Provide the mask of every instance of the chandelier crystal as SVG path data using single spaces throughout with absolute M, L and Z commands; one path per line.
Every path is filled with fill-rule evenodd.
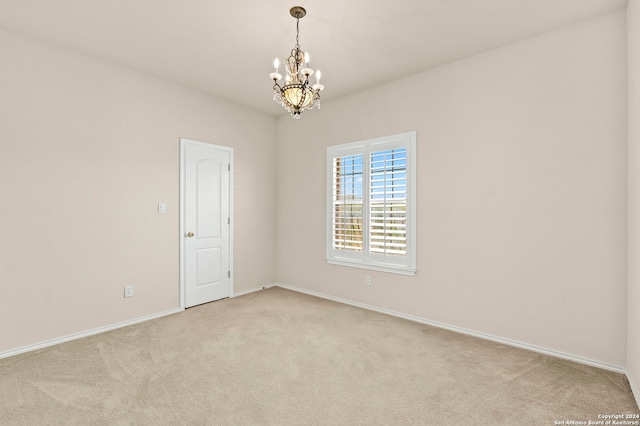
M 314 74 L 314 70 L 309 67 L 309 54 L 301 49 L 299 43 L 299 20 L 306 15 L 306 10 L 299 6 L 295 6 L 290 9 L 290 13 L 296 20 L 296 44 L 284 64 L 286 73 L 285 82 L 282 86 L 278 83 L 283 77 L 279 72 L 279 67 L 280 63 L 277 57 L 274 62 L 275 71 L 269 75 L 274 82 L 273 88 L 274 92 L 273 99 L 284 107 L 294 118 L 299 119 L 301 115 L 302 111 L 315 108 L 320 108 L 320 92 L 325 88 L 320 82 L 321 74 L 319 70 L 315 72 L 316 78 L 316 83 L 311 86 L 309 82 L 309 77 Z

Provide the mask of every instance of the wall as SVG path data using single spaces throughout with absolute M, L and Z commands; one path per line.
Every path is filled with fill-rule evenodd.
M 619 369 L 626 365 L 626 70 L 625 15 L 622 11 L 498 49 L 322 105 L 322 110 L 308 112 L 298 121 L 285 116 L 278 119 L 278 282 L 298 288 L 515 341 Z M 418 228 L 417 275 L 409 277 L 326 264 L 325 257 L 326 146 L 417 130 L 418 170 Z M 365 287 L 364 275 L 371 275 L 373 284 Z M 331 76 L 327 75 L 326 86 L 329 91 Z
M 630 0 L 627 9 L 628 70 L 628 175 L 628 220 L 629 228 L 628 251 L 628 289 L 627 360 L 627 375 L 633 388 L 636 400 L 640 406 L 640 256 L 640 118 L 640 0 Z
M 179 308 L 179 137 L 235 147 L 235 292 L 274 282 L 275 272 L 273 249 L 275 214 L 275 118 L 216 100 L 206 95 L 102 61 L 6 32 L 0 31 L 0 145 L 0 192 L 3 201 L 0 210 L 0 353 L 45 341 Z M 135 297 L 123 299 L 123 286 L 134 284 Z M 167 203 L 167 214 L 157 214 L 157 202 Z

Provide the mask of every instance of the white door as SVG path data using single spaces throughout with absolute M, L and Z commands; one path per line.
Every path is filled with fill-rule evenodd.
M 184 212 L 183 225 L 184 299 L 186 308 L 231 296 L 230 261 L 230 149 L 183 139 L 183 200 Z

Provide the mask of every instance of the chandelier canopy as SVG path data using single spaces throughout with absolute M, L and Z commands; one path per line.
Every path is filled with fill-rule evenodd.
M 280 63 L 278 57 L 274 61 L 275 72 L 271 73 L 270 77 L 274 82 L 273 88 L 274 92 L 274 100 L 282 105 L 294 118 L 299 119 L 301 115 L 302 111 L 316 107 L 320 108 L 320 92 L 325 88 L 320 82 L 321 74 L 319 70 L 315 72 L 316 78 L 316 83 L 312 87 L 309 82 L 309 77 L 315 73 L 309 66 L 309 53 L 301 50 L 299 43 L 299 20 L 306 15 L 306 10 L 299 6 L 295 6 L 290 9 L 290 13 L 292 17 L 296 18 L 296 44 L 284 64 L 286 73 L 285 84 L 281 86 L 278 82 L 283 78 L 279 71 L 279 67 Z

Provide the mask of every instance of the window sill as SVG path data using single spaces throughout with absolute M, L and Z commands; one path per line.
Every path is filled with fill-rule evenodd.
M 386 264 L 374 264 L 357 262 L 341 259 L 327 258 L 327 263 L 343 266 L 352 267 L 369 270 L 385 272 L 409 276 L 414 276 L 416 272 L 416 269 L 403 266 Z

